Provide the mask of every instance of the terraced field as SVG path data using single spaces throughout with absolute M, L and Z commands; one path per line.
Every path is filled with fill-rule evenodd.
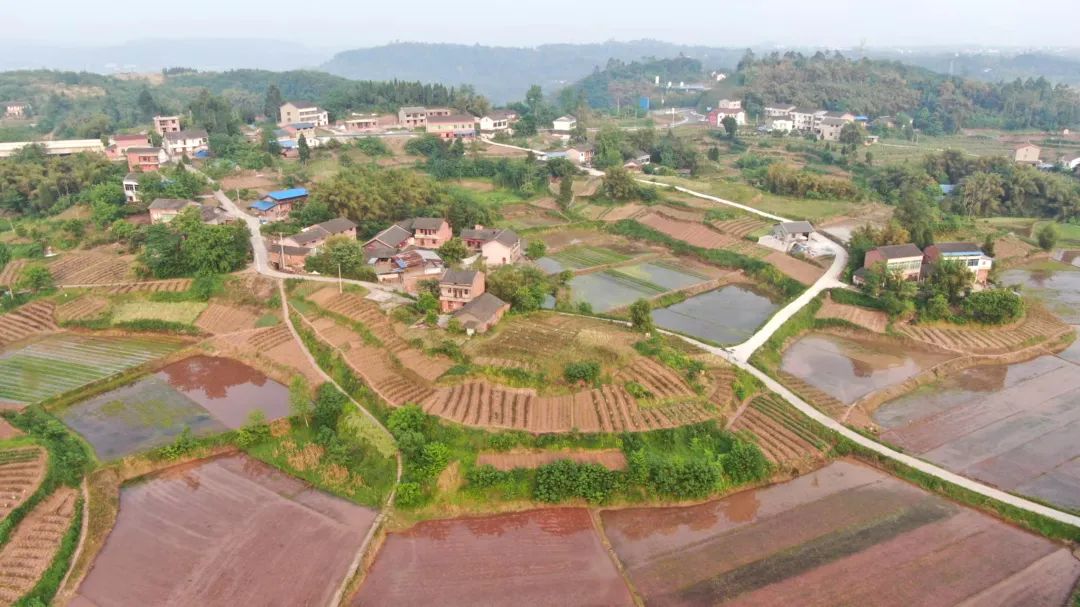
M 736 239 L 701 223 L 681 221 L 656 213 L 651 213 L 638 219 L 640 223 L 657 230 L 673 238 L 684 241 L 691 245 L 706 248 L 727 248 L 736 243 Z
M 899 328 L 902 333 L 914 339 L 947 349 L 967 354 L 998 354 L 1010 352 L 1023 347 L 1036 344 L 1068 333 L 1071 328 L 1055 316 L 1032 304 L 1028 309 L 1026 317 L 1016 325 L 1004 327 L 972 327 L 932 326 L 904 325 Z
M 0 286 L 12 286 L 18 279 L 23 268 L 30 263 L 28 259 L 16 259 L 9 262 L 2 268 L 0 268 Z
M 0 347 L 32 336 L 57 330 L 58 328 L 53 319 L 54 306 L 51 302 L 37 301 L 20 307 L 6 314 L 0 316 Z
M 843 320 L 877 333 L 885 333 L 888 321 L 887 314 L 880 310 L 874 310 L 852 305 L 838 303 L 827 297 L 816 315 L 816 318 L 833 319 Z
M 757 217 L 744 217 L 742 218 L 723 221 L 711 222 L 713 226 L 722 231 L 738 238 L 743 239 L 754 233 L 761 232 L 768 229 L 770 224 L 764 220 Z
M 12 604 L 33 588 L 44 571 L 48 568 L 59 549 L 62 539 L 72 523 L 76 508 L 77 491 L 65 486 L 58 489 L 34 508 L 15 530 L 8 542 L 0 553 L 0 600 L 6 604 Z
M 630 259 L 629 256 L 609 250 L 586 246 L 575 246 L 549 255 L 565 266 L 574 269 L 581 269 L 623 262 Z
M 135 292 L 180 292 L 188 290 L 192 284 L 192 279 L 169 279 L 165 280 L 134 282 L 121 285 L 117 285 L 105 288 L 105 292 L 109 294 L 123 294 Z
M 254 328 L 257 316 L 248 309 L 215 302 L 210 304 L 196 320 L 195 325 L 207 332 L 213 334 L 228 333 L 248 330 Z
M 784 371 L 780 371 L 779 375 L 782 383 L 805 400 L 826 414 L 838 419 L 843 416 L 848 406 L 838 399 L 820 389 L 793 375 Z
M 820 456 L 827 445 L 810 430 L 810 421 L 777 396 L 771 394 L 755 397 L 748 408 L 731 424 L 730 428 L 737 431 L 744 430 L 751 432 L 757 439 L 758 444 L 768 459 L 776 464 L 783 465 Z
M 669 399 L 683 397 L 692 397 L 696 394 L 683 379 L 676 372 L 653 359 L 643 357 L 636 360 L 629 366 L 619 371 L 616 375 L 616 380 L 623 382 L 635 381 L 659 399 Z
M 58 322 L 62 322 L 81 321 L 103 317 L 109 307 L 109 302 L 107 299 L 87 295 L 62 304 L 56 308 L 55 315 Z
M 0 520 L 7 517 L 10 512 L 19 506 L 34 493 L 44 478 L 47 460 L 47 451 L 37 447 L 29 447 L 0 451 Z
M 107 284 L 126 281 L 131 263 L 131 259 L 107 254 L 91 252 L 66 253 L 51 263 L 48 267 L 57 285 L 84 285 Z
M 170 353 L 180 348 L 183 343 L 162 337 L 148 338 L 118 338 L 63 334 L 48 337 L 0 356 L 0 400 L 26 404 L 40 401 L 102 379 Z

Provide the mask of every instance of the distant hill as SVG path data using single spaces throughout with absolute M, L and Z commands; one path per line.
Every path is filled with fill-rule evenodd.
M 916 50 L 911 52 L 869 51 L 867 55 L 874 58 L 891 59 L 930 69 L 936 72 L 988 82 L 994 82 L 1043 77 L 1048 81 L 1080 86 L 1080 57 L 1044 52 L 993 52 L 975 53 Z
M 388 80 L 392 79 L 415 80 L 453 85 L 468 83 L 496 103 L 520 100 L 531 84 L 539 84 L 549 93 L 579 80 L 597 69 L 603 69 L 610 60 L 633 61 L 644 57 L 673 58 L 681 55 L 701 61 L 705 68 L 734 67 L 743 53 L 743 49 L 686 46 L 652 40 L 640 40 L 628 42 L 609 42 L 594 44 L 551 44 L 530 48 L 475 46 L 452 44 L 398 43 L 382 46 L 341 52 L 320 67 L 327 72 L 354 79 Z

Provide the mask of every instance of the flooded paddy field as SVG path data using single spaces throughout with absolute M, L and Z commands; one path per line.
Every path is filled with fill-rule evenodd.
M 834 397 L 844 403 L 849 404 L 870 393 L 901 382 L 939 363 L 949 359 L 950 355 L 922 350 L 885 341 L 836 336 L 831 334 L 811 333 L 797 341 L 784 351 L 781 369 Z
M 106 378 L 173 352 L 182 347 L 184 343 L 166 338 L 139 338 L 103 337 L 69 334 L 58 334 L 48 336 L 19 348 L 0 354 L 0 401 L 27 404 L 47 399 Z
M 241 427 L 252 410 L 261 409 L 270 420 L 288 416 L 288 389 L 249 367 L 231 359 L 205 356 L 194 356 L 169 365 L 153 375 L 64 409 L 60 414 L 61 419 L 90 442 L 101 460 L 111 460 L 168 444 L 187 427 L 196 435 L 207 435 Z
M 921 457 L 951 470 L 1013 492 L 1036 497 L 1057 505 L 1075 509 L 1080 507 L 1080 403 L 1080 341 L 1058 355 L 1047 355 L 1019 364 L 975 367 L 884 404 L 872 416 L 885 430 L 881 437 Z
M 688 298 L 684 301 L 665 308 L 655 309 L 652 313 L 655 324 L 659 327 L 724 345 L 739 343 L 750 337 L 780 306 L 770 298 L 746 285 L 733 284 Z
M 245 455 L 234 455 L 176 468 L 122 488 L 117 522 L 70 605 L 77 607 L 116 605 L 327 605 L 345 576 L 376 513 L 319 491 Z
M 351 605 L 632 605 L 631 595 L 604 548 L 586 509 L 559 508 L 483 517 L 423 522 L 404 532 L 390 533 Z
M 781 484 L 690 507 L 611 510 L 600 512 L 604 529 L 621 563 L 647 605 L 664 605 L 953 605 L 968 601 L 974 605 L 1063 605 L 1080 573 L 1080 562 L 1063 546 L 952 503 L 861 464 L 839 460 L 815 472 Z
M 650 262 L 576 276 L 569 283 L 573 302 L 588 302 L 596 312 L 604 312 L 627 306 L 641 298 L 652 298 L 669 291 L 683 289 L 709 280 L 709 276 L 698 272 L 679 269 L 674 263 L 664 262 Z
M 1001 278 L 1003 285 L 1019 285 L 1025 293 L 1040 299 L 1054 313 L 1070 324 L 1080 324 L 1080 268 L 1063 264 L 1053 269 L 1014 269 L 1003 272 Z

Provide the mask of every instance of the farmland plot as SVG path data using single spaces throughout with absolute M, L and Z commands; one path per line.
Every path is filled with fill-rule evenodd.
M 170 353 L 182 347 L 183 343 L 163 337 L 147 338 L 121 338 L 60 334 L 47 337 L 19 349 L 0 355 L 0 400 L 24 404 L 41 401 L 108 377 Z
M 20 523 L 0 553 L 0 601 L 10 605 L 32 589 L 44 571 L 48 568 L 59 549 L 63 538 L 72 523 L 76 508 L 77 491 L 63 485 L 36 506 Z
M 113 322 L 118 323 L 142 320 L 154 320 L 191 325 L 208 306 L 203 302 L 157 302 L 141 301 L 123 304 L 117 307 L 113 315 Z
M 596 312 L 604 312 L 627 306 L 640 298 L 653 298 L 668 291 L 682 289 L 704 282 L 709 279 L 699 272 L 676 269 L 671 264 L 645 263 L 574 277 L 569 283 L 574 302 L 588 302 Z
M 189 605 L 212 606 L 255 605 L 326 605 L 343 579 L 376 513 L 311 488 L 306 484 L 244 455 L 233 455 L 173 469 L 122 489 L 117 522 L 71 605 Z
M 13 286 L 20 276 L 23 268 L 30 263 L 28 259 L 15 259 L 7 263 L 4 267 L 0 268 L 0 286 Z
M 848 461 L 838 461 L 787 483 L 739 493 L 721 500 L 690 507 L 602 511 L 601 518 L 615 552 L 646 603 L 658 605 L 732 604 L 737 605 L 954 605 L 968 601 L 974 605 L 1063 605 L 1080 573 L 1080 562 L 1063 546 L 940 498 L 871 468 Z
M 587 246 L 575 246 L 558 252 L 550 256 L 566 267 L 574 269 L 581 269 L 623 262 L 631 258 L 629 256 L 610 250 Z
M 37 301 L 20 307 L 6 314 L 0 315 L 0 347 L 31 336 L 58 330 L 53 318 L 54 312 L 54 306 L 51 302 Z
M 57 285 L 89 285 L 106 284 L 122 282 L 126 280 L 131 263 L 131 257 L 120 257 L 113 255 L 94 252 L 80 252 L 65 254 L 57 258 L 48 267 Z
M 404 532 L 390 533 L 351 605 L 445 605 L 450 606 L 463 605 L 633 605 L 631 596 L 595 531 L 587 511 L 583 509 L 548 509 L 527 512 L 457 520 L 425 521 Z
M 47 458 L 47 452 L 43 449 L 36 447 L 0 450 L 0 520 L 6 517 L 9 513 L 20 505 L 34 493 L 44 477 Z

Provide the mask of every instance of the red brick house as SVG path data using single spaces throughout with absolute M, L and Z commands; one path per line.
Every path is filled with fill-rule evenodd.
M 510 305 L 490 293 L 483 293 L 455 312 L 453 317 L 459 321 L 469 335 L 486 332 L 500 320 L 510 308 Z
M 490 267 L 514 263 L 520 259 L 522 253 L 520 237 L 510 229 L 488 228 L 479 225 L 472 229 L 462 230 L 460 236 L 469 250 L 482 256 L 486 265 Z
M 863 268 L 854 275 L 854 282 L 861 285 L 866 270 L 871 268 L 877 264 L 884 264 L 887 271 L 892 272 L 899 272 L 905 280 L 918 281 L 921 277 L 922 267 L 924 257 L 923 253 L 915 244 L 909 244 L 880 246 L 867 252 L 865 256 Z
M 355 239 L 357 224 L 347 219 L 339 217 L 331 220 L 310 226 L 298 233 L 283 238 L 279 241 L 267 245 L 270 263 L 279 269 L 287 271 L 297 271 L 303 269 L 308 256 L 317 253 L 327 240 L 333 237 L 343 237 Z
M 400 221 L 397 225 L 412 232 L 414 245 L 421 248 L 436 249 L 452 238 L 452 232 L 451 227 L 445 219 L 421 217 Z
M 128 162 L 128 171 L 149 172 L 153 172 L 159 170 L 160 166 L 165 163 L 168 159 L 167 155 L 163 149 L 156 147 L 131 147 L 126 150 L 127 163 Z
M 447 271 L 440 280 L 440 307 L 442 312 L 446 313 L 461 309 L 467 304 L 485 292 L 485 276 L 483 272 L 472 270 L 458 270 L 452 269 Z

